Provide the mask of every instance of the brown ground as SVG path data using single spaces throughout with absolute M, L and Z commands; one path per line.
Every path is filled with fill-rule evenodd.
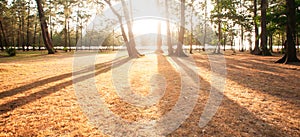
M 273 64 L 280 57 L 263 57 L 246 54 L 226 55 L 227 69 L 226 86 L 223 100 L 216 114 L 206 127 L 202 128 L 198 128 L 198 122 L 208 98 L 211 86 L 210 73 L 210 66 L 206 55 L 202 54 L 195 54 L 193 56 L 200 70 L 199 75 L 201 86 L 199 99 L 197 104 L 189 118 L 175 131 L 167 136 L 276 136 L 280 137 L 285 136 L 300 136 L 300 64 L 289 65 Z M 60 53 L 55 55 L 41 55 L 26 57 L 9 58 L 4 57 L 0 57 L 0 136 L 104 136 L 101 132 L 92 126 L 82 111 L 77 101 L 72 81 L 72 68 L 73 58 L 71 54 L 64 54 Z M 178 72 L 168 61 L 166 56 L 150 54 L 145 57 L 134 60 L 134 64 L 131 68 L 130 75 L 130 81 L 134 91 L 143 95 L 147 95 L 149 88 L 149 77 L 154 74 L 158 73 L 165 77 L 167 83 L 166 92 L 162 99 L 156 105 L 149 107 L 136 107 L 122 101 L 117 95 L 114 90 L 111 78 L 112 75 L 110 67 L 111 63 L 124 63 L 129 60 L 125 58 L 114 60 L 114 54 L 100 54 L 97 59 L 95 72 L 97 87 L 100 93 L 112 111 L 124 119 L 131 121 L 137 121 L 141 119 L 157 119 L 170 110 L 175 104 L 178 98 L 179 94 L 181 78 Z

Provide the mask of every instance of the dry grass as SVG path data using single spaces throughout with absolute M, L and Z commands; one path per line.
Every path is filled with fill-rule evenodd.
M 216 114 L 206 127 L 202 128 L 198 128 L 198 122 L 208 98 L 211 85 L 211 72 L 207 56 L 203 54 L 195 54 L 193 56 L 200 70 L 199 75 L 201 86 L 199 99 L 197 104 L 189 118 L 175 131 L 167 136 L 288 136 L 300 136 L 300 80 L 300 65 L 283 65 L 272 63 L 280 57 L 267 57 L 253 56 L 248 54 L 226 55 L 227 69 L 226 86 L 223 100 Z M 73 59 L 71 54 L 59 54 L 55 55 L 46 55 L 12 59 L 0 58 L 0 109 L 0 136 L 105 136 L 90 123 L 82 111 L 77 101 L 72 81 L 72 67 Z M 179 74 L 173 66 L 168 62 L 167 57 L 161 55 L 157 56 L 153 54 L 135 60 L 130 72 L 130 83 L 135 92 L 145 96 L 149 91 L 149 78 L 154 74 L 158 73 L 165 77 L 167 83 L 165 96 L 156 104 L 150 107 L 137 107 L 123 101 L 117 96 L 111 79 L 112 75 L 110 67 L 113 62 L 125 62 L 129 60 L 125 58 L 113 61 L 114 54 L 102 54 L 97 57 L 95 74 L 97 86 L 99 93 L 105 100 L 111 110 L 116 114 L 129 121 L 137 121 L 141 119 L 145 119 L 150 120 L 157 119 L 172 109 L 178 99 L 181 79 Z

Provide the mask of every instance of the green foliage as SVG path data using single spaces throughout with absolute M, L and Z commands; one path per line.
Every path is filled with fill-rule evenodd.
M 11 56 L 16 56 L 16 49 L 12 47 L 10 47 L 5 50 L 8 55 L 8 56 L 13 57 Z
M 63 51 L 67 52 L 69 50 L 67 49 L 69 48 L 65 47 L 64 46 Z

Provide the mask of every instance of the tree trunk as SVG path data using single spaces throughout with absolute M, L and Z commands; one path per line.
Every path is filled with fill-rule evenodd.
M 221 25 L 221 21 L 222 20 L 218 19 L 218 43 L 214 53 L 218 54 L 222 53 L 220 51 L 221 47 L 220 49 L 222 38 Z
M 68 38 L 67 25 L 67 16 L 65 16 L 64 29 L 64 48 L 66 48 L 68 44 Z M 67 53 L 67 50 L 66 51 Z
M 36 40 L 36 35 L 37 27 L 37 23 L 35 21 L 34 30 L 33 43 L 33 49 L 35 52 Z
M 191 33 L 190 36 L 191 34 L 190 39 L 190 54 L 193 54 L 193 14 L 194 10 L 193 12 L 193 7 L 190 8 L 192 8 L 192 12 L 190 16 L 191 16 L 190 20 L 191 26 L 191 31 L 190 29 Z M 191 6 L 193 6 L 193 2 L 195 1 L 192 0 Z
M 21 30 L 21 37 L 22 41 L 21 39 L 22 44 L 21 42 L 22 46 L 22 50 L 25 51 L 26 50 L 25 47 L 26 46 L 25 39 L 25 20 L 24 15 L 20 16 L 22 17 L 21 25 L 22 23 L 21 27 L 22 25 Z
M 297 33 L 296 44 L 298 48 L 298 52 L 300 53 L 300 49 L 299 40 L 299 35 Z
M 78 26 L 79 20 L 79 9 L 77 12 L 77 17 L 76 21 L 77 19 L 76 24 L 76 32 L 75 37 L 76 41 L 75 42 L 75 46 L 77 46 L 79 37 L 79 30 Z
M 50 12 L 49 16 L 49 20 L 50 32 L 50 37 L 52 41 L 53 39 L 53 32 L 52 19 L 52 14 L 51 16 L 52 12 L 52 8 L 50 8 L 49 7 Z M 49 0 L 50 6 L 51 7 L 52 7 L 52 0 Z
M 221 27 L 221 21 L 219 16 L 218 17 L 218 43 L 216 48 L 214 52 L 215 53 L 220 54 L 218 53 L 222 53 L 220 51 L 220 47 L 222 38 Z M 218 14 L 220 14 L 220 11 L 219 0 L 215 1 L 217 2 L 217 6 L 218 6 L 217 8 L 218 12 L 217 10 Z
M 170 27 L 169 14 L 169 6 L 168 1 L 170 0 L 165 0 L 165 9 L 167 21 L 166 20 L 167 28 L 167 41 L 168 51 L 168 55 L 172 55 L 174 54 L 174 50 L 172 46 L 171 35 Z
M 245 27 L 241 26 L 241 48 L 242 46 L 241 52 L 244 52 L 245 48 L 244 47 L 244 28 Z
M 161 26 L 161 21 L 158 21 L 157 32 L 157 48 L 155 52 L 158 53 L 163 53 L 162 46 L 162 41 Z M 159 0 L 155 1 L 158 3 L 156 3 L 157 7 L 157 9 L 160 13 L 160 7 Z
M 42 2 L 41 0 L 36 0 L 37 4 L 37 6 L 39 14 L 40 21 L 42 32 L 42 34 L 45 46 L 48 51 L 48 54 L 54 54 L 54 52 L 52 42 L 50 38 L 47 25 L 46 20 L 45 18 L 43 9 L 42 5 L 41 1 Z
M 134 58 L 142 56 L 144 56 L 138 52 L 136 48 L 136 45 L 134 36 L 132 30 L 132 23 L 130 18 L 128 9 L 126 4 L 124 0 L 121 0 L 122 4 L 122 6 L 126 22 L 127 22 L 128 33 L 129 39 L 130 40 L 129 43 L 131 50 L 131 54 L 129 56 Z
M 223 51 L 226 51 L 226 47 L 227 39 L 227 35 L 224 35 L 224 40 L 223 44 L 224 48 Z
M 4 42 L 4 45 L 7 49 L 8 45 L 8 44 L 5 32 L 3 26 L 1 18 L 0 21 L 0 25 L 3 38 Z M 0 48 L 3 49 L 3 46 Z
M 284 32 L 281 38 L 281 50 L 284 51 L 284 52 L 281 53 L 283 53 L 286 52 L 283 50 L 285 50 L 285 46 L 284 48 L 285 42 L 285 38 L 283 38 L 287 36 L 284 35 Z
M 294 31 L 296 27 L 296 21 L 295 4 L 295 0 L 286 0 L 287 10 L 287 24 L 286 28 L 287 40 L 287 48 L 284 56 L 279 60 L 275 63 L 285 63 L 295 62 L 299 62 L 299 60 L 297 57 L 295 42 L 295 31 Z
M 273 52 L 273 37 L 272 33 L 269 37 L 269 50 L 272 54 Z
M 175 54 L 180 57 L 185 57 L 187 56 L 183 51 L 184 34 L 185 32 L 185 0 L 181 0 L 181 21 L 179 33 L 178 38 L 177 48 Z
M 262 53 L 259 47 L 259 32 L 257 22 L 257 0 L 254 0 L 254 19 L 255 35 L 255 46 L 253 51 L 251 51 L 251 54 L 258 55 L 262 55 Z
M 267 0 L 262 0 L 261 3 L 261 32 L 262 30 L 261 35 L 261 39 L 262 55 L 265 56 L 270 56 L 272 55 L 268 49 L 267 46 L 267 30 L 266 26 L 267 22 L 266 17 L 266 12 L 268 5 L 268 4 Z
M 18 41 L 17 39 L 18 43 L 17 42 L 18 45 L 18 50 L 21 46 L 22 48 L 22 25 L 21 21 L 22 23 L 21 17 L 17 18 L 19 19 L 18 30 Z M 24 50 L 23 47 L 22 49 Z M 21 16 L 20 14 L 19 16 Z
M 10 44 L 15 47 L 15 34 L 13 30 L 11 33 L 12 36 L 11 41 L 11 43 Z M 12 26 L 15 25 L 14 22 L 14 20 L 12 20 L 11 24 Z
M 231 50 L 234 52 L 232 53 L 236 53 L 233 45 L 234 43 L 234 36 L 232 34 L 230 42 L 231 48 Z
M 157 34 L 157 48 L 155 52 L 158 53 L 163 53 L 162 46 L 162 41 L 161 26 L 161 21 L 158 21 Z
M 27 35 L 26 33 L 27 37 L 26 48 L 27 51 L 29 51 L 30 41 L 30 17 L 29 19 L 30 15 L 30 5 L 28 5 L 28 10 L 27 15 L 28 13 L 27 24 Z
M 42 33 L 40 31 L 39 36 L 39 41 L 38 46 L 39 44 L 38 49 L 40 52 L 41 48 L 41 41 Z
M 4 46 L 2 45 L 4 45 L 2 41 L 2 34 L 0 32 L 0 50 L 3 51 L 4 51 Z
M 203 42 L 203 46 L 202 50 L 205 51 L 205 47 L 207 34 L 207 0 L 205 0 L 205 6 L 204 21 L 204 35 Z
M 67 29 L 68 35 L 68 42 L 69 50 L 71 53 L 71 43 L 70 30 L 70 24 L 68 19 L 68 31 Z
M 126 34 L 122 19 L 122 17 L 114 8 L 113 6 L 112 8 L 112 5 L 109 0 L 104 0 L 109 6 L 112 11 L 117 17 L 119 21 L 121 29 L 122 36 L 126 46 L 129 57 L 133 57 L 138 55 L 136 54 L 134 55 L 131 47 Z

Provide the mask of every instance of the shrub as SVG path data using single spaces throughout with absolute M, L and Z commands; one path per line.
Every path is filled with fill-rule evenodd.
M 67 52 L 69 50 L 67 49 L 69 48 L 65 47 L 64 46 L 63 51 Z
M 16 56 L 16 49 L 11 47 L 10 47 L 6 49 L 6 52 L 10 57 L 15 56 Z

